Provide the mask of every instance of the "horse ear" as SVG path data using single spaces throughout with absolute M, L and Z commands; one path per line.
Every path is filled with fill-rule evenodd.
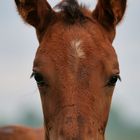
M 46 0 L 15 0 L 16 5 L 19 13 L 25 22 L 33 26 L 37 29 L 40 30 L 42 29 L 44 24 L 49 21 L 53 11 L 51 7 Z
M 108 28 L 111 27 L 115 27 L 122 19 L 125 12 L 127 0 L 98 0 L 97 6 L 96 7 L 94 11 L 93 10 L 93 14 L 94 18 L 95 18 L 104 26 Z

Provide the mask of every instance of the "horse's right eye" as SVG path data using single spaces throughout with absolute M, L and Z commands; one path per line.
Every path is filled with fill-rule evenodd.
M 35 79 L 37 84 L 40 86 L 44 85 L 44 80 L 43 76 L 39 73 L 33 72 L 32 76 L 30 76 L 35 78 L 33 79 Z

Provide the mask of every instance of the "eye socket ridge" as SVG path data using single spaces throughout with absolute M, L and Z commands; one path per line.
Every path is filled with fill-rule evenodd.
M 33 72 L 31 75 L 31 79 L 33 76 L 35 80 L 38 85 L 41 86 L 45 84 L 43 76 L 39 73 L 37 72 Z
M 120 75 L 116 74 L 117 75 L 112 75 L 109 79 L 107 83 L 107 86 L 111 86 L 109 87 L 115 86 L 117 81 L 120 80 L 121 82 L 121 78 Z

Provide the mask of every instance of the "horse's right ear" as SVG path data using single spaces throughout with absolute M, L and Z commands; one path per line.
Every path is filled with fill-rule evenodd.
M 38 30 L 42 30 L 44 26 L 47 22 L 49 22 L 50 19 L 53 13 L 53 11 L 51 7 L 46 0 L 15 0 L 16 5 L 19 13 L 25 22 L 33 26 Z

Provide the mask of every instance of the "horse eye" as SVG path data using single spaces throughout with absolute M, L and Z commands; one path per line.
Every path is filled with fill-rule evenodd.
M 109 86 L 115 86 L 118 79 L 121 80 L 120 76 L 118 75 L 114 75 L 111 77 L 110 78 L 107 84 Z
M 33 73 L 31 76 L 32 77 L 34 77 L 35 81 L 36 79 L 37 84 L 41 86 L 42 85 L 44 84 L 44 80 L 42 75 L 38 73 L 34 72 Z

